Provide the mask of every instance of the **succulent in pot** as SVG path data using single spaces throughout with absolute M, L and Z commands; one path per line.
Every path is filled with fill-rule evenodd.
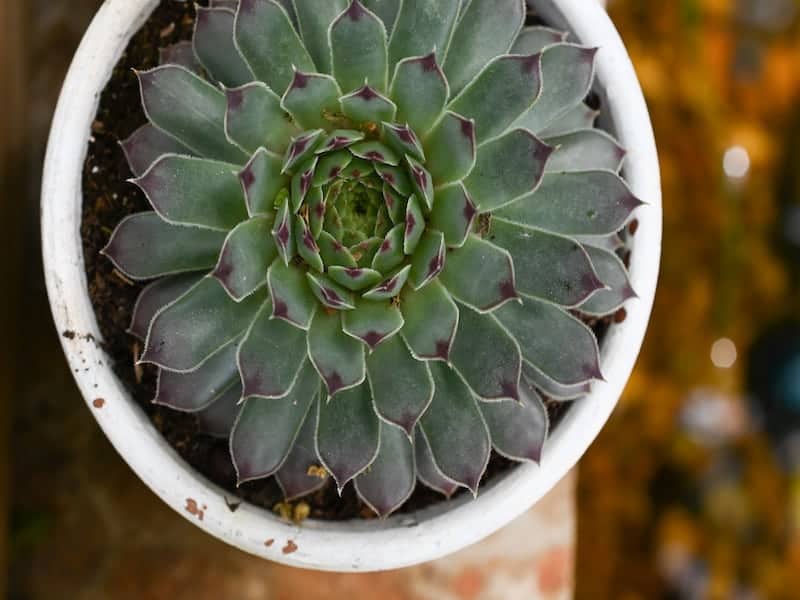
M 476 494 L 492 450 L 516 461 L 538 461 L 549 425 L 543 398 L 572 399 L 586 394 L 601 374 L 596 334 L 578 317 L 611 315 L 634 295 L 619 251 L 619 232 L 640 204 L 619 175 L 625 153 L 611 136 L 592 127 L 597 113 L 584 103 L 593 83 L 595 50 L 567 42 L 566 35 L 544 27 L 523 27 L 526 12 L 523 0 L 312 1 L 240 0 L 199 8 L 193 43 L 164 49 L 161 66 L 138 74 L 147 123 L 122 144 L 131 168 L 154 210 L 123 219 L 103 253 L 129 278 L 152 282 L 141 292 L 129 332 L 145 342 L 141 361 L 160 368 L 155 403 L 198 414 L 209 433 L 227 437 L 239 482 L 274 476 L 289 500 L 318 490 L 330 473 L 340 491 L 352 480 L 361 499 L 383 517 L 400 508 L 419 481 L 449 497 L 461 486 Z

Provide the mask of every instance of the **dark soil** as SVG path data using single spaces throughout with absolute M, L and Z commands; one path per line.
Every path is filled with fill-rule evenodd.
M 119 143 L 146 122 L 140 101 L 138 85 L 133 69 L 144 70 L 158 65 L 158 48 L 191 38 L 194 22 L 193 3 L 163 0 L 151 17 L 134 37 L 113 72 L 111 79 L 102 95 L 96 119 L 93 124 L 83 178 L 84 201 L 81 231 L 90 296 L 96 313 L 105 349 L 113 361 L 114 370 L 159 431 L 189 464 L 211 480 L 230 492 L 229 506 L 235 511 L 239 498 L 269 509 L 282 500 L 280 491 L 272 479 L 235 486 L 235 474 L 226 441 L 200 434 L 196 417 L 151 404 L 155 394 L 156 370 L 151 367 L 134 368 L 134 363 L 141 349 L 135 339 L 126 333 L 134 305 L 142 286 L 127 279 L 99 254 L 116 226 L 126 215 L 151 209 L 138 187 L 125 182 L 132 176 Z M 352 486 L 348 486 L 340 499 L 331 484 L 305 499 L 311 506 L 311 518 L 329 520 L 375 517 L 357 497 Z M 442 496 L 419 485 L 400 512 L 412 512 L 441 501 Z M 511 468 L 516 464 L 494 453 L 484 478 L 488 479 Z M 553 427 L 557 424 L 569 408 L 569 403 L 548 402 Z M 610 321 L 591 324 L 601 336 Z M 73 332 L 61 332 L 67 337 L 77 335 Z

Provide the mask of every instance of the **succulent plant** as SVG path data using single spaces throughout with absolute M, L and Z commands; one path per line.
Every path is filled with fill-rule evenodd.
M 619 256 L 619 232 L 639 204 L 619 175 L 624 153 L 612 137 L 592 127 L 597 113 L 583 103 L 593 83 L 595 50 L 567 42 L 567 35 L 542 27 L 525 28 L 524 0 L 240 0 L 218 0 L 198 9 L 194 39 L 162 51 L 162 66 L 138 74 L 147 123 L 122 144 L 131 168 L 154 211 L 129 216 L 119 224 L 104 252 L 129 278 L 150 282 L 138 299 L 130 332 L 145 341 L 141 361 L 159 367 L 156 403 L 197 414 L 208 433 L 228 437 L 239 483 L 274 476 L 290 501 L 323 486 L 319 473 L 329 473 L 340 490 L 352 480 L 362 500 L 384 517 L 403 505 L 418 481 L 449 496 L 462 486 L 476 493 L 492 450 L 517 461 L 538 461 L 549 425 L 542 395 L 562 401 L 583 396 L 601 375 L 597 339 L 575 314 L 608 315 L 634 295 Z

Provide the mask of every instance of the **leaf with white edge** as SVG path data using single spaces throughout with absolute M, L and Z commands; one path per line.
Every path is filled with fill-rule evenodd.
M 420 161 L 425 161 L 425 154 L 421 144 L 415 133 L 409 126 L 383 122 L 384 141 L 400 155 L 409 155 Z M 392 182 L 384 178 L 384 180 L 393 185 Z
M 403 250 L 406 255 L 413 254 L 422 237 L 426 227 L 425 219 L 423 209 L 420 201 L 417 195 L 414 195 L 409 198 L 406 211 L 403 244 Z
M 337 311 L 346 311 L 353 310 L 355 307 L 352 294 L 346 289 L 330 280 L 328 277 L 310 271 L 305 273 L 310 285 L 310 289 L 321 303 L 328 308 Z
M 372 269 L 381 273 L 386 273 L 399 266 L 406 257 L 403 250 L 404 228 L 405 226 L 401 224 L 396 226 L 389 231 L 379 248 L 372 261 Z
M 433 179 L 430 172 L 418 161 L 412 157 L 407 155 L 405 158 L 410 170 L 413 189 L 428 211 L 432 209 L 434 198 L 434 192 Z
M 391 35 L 396 21 L 399 10 L 399 4 L 398 0 L 361 0 L 365 7 L 375 13 L 384 23 L 388 34 Z
M 148 120 L 157 127 L 178 140 L 194 153 L 207 158 L 243 165 L 248 157 L 238 148 L 230 143 L 225 134 L 224 127 L 226 100 L 224 94 L 213 86 L 185 68 L 173 65 L 166 65 L 138 74 L 143 106 Z M 182 106 L 183 110 L 175 110 L 175 106 Z
M 288 196 L 283 201 L 276 215 L 271 233 L 275 242 L 276 248 L 284 263 L 288 265 L 297 252 L 297 246 L 295 238 L 295 232 L 293 220 L 294 216 L 290 209 Z
M 208 407 L 196 414 L 199 432 L 223 440 L 228 439 L 241 409 L 239 402 L 241 398 L 241 382 L 236 382 L 217 400 Z
M 573 132 L 565 135 L 549 138 L 545 141 L 556 149 L 546 168 L 547 172 L 572 171 L 605 170 L 620 172 L 626 153 L 613 137 L 601 130 L 595 129 L 588 129 Z
M 314 239 L 318 239 L 322 231 L 326 209 L 326 203 L 322 188 L 318 187 L 313 187 L 308 195 L 306 202 L 308 207 L 309 219 L 309 228 Z
M 312 322 L 308 335 L 308 353 L 317 371 L 325 384 L 329 396 L 333 396 L 343 391 L 360 385 L 366 377 L 364 350 L 363 344 L 343 332 L 340 313 L 331 313 L 318 309 Z
M 519 298 L 515 274 L 515 264 L 508 252 L 504 249 L 488 241 L 471 234 L 463 246 L 448 253 L 446 265 L 439 278 L 453 296 L 461 302 L 481 312 L 490 312 L 508 302 Z
M 247 209 L 251 216 L 272 214 L 277 207 L 276 202 L 280 192 L 289 185 L 289 178 L 281 173 L 282 162 L 280 157 L 261 147 L 254 155 L 238 176 L 245 198 Z
M 335 79 L 329 75 L 314 73 L 304 73 L 300 71 L 295 71 L 292 81 L 282 99 L 282 106 L 303 129 L 309 129 L 324 128 L 330 124 L 325 115 L 338 112 L 341 108 L 339 100 L 341 92 Z
M 467 85 L 492 58 L 508 52 L 523 26 L 526 14 L 525 0 L 471 0 L 466 7 L 453 35 L 444 68 L 453 93 L 457 93 Z
M 317 0 L 292 0 L 296 11 L 299 29 L 305 45 L 317 68 L 320 73 L 331 73 L 331 49 L 328 34 L 329 27 L 336 17 L 347 8 L 348 0 L 328 0 L 321 2 Z
M 142 357 L 140 362 L 153 364 L 168 370 L 178 372 L 189 372 L 195 370 L 211 357 L 244 332 L 251 322 L 258 309 L 264 303 L 265 293 L 255 293 L 238 303 L 232 300 L 217 279 L 207 277 L 174 303 L 160 311 L 152 321 Z
M 212 78 L 225 86 L 233 87 L 242 85 L 254 80 L 254 76 L 235 46 L 233 37 L 235 12 L 227 8 L 207 8 L 197 5 L 193 45 L 195 54 L 202 65 Z
M 516 125 L 539 133 L 546 127 L 582 103 L 590 91 L 594 77 L 596 48 L 587 48 L 572 44 L 557 44 L 545 49 L 542 54 L 542 77 L 543 85 L 541 94 L 537 101 L 529 111 L 520 117 Z
M 425 136 L 443 113 L 450 93 L 447 81 L 437 61 L 435 52 L 422 57 L 402 59 L 397 65 L 391 87 L 390 96 L 398 107 L 396 122 L 407 123 L 420 136 Z
M 368 385 L 364 383 L 356 388 L 342 392 L 340 396 L 318 404 L 318 416 L 316 442 L 318 455 L 324 466 L 331 474 L 336 482 L 339 494 L 349 481 L 363 472 L 373 463 L 378 452 L 381 426 L 378 418 L 373 409 Z
M 458 490 L 459 485 L 450 479 L 444 476 L 435 463 L 428 443 L 421 431 L 421 428 L 417 428 L 415 434 L 414 442 L 415 458 L 418 479 L 425 485 L 449 498 Z
M 323 230 L 317 241 L 320 248 L 320 253 L 325 264 L 330 268 L 333 266 L 341 266 L 347 268 L 357 268 L 357 262 L 348 249 L 328 232 Z
M 165 222 L 155 212 L 146 212 L 129 216 L 122 220 L 114 231 L 108 244 L 102 251 L 122 273 L 134 280 L 145 280 L 163 276 L 197 271 L 210 270 L 216 263 L 226 236 L 225 232 L 213 230 L 171 225 Z
M 565 42 L 568 36 L 568 33 L 541 26 L 525 27 L 516 40 L 511 50 L 511 54 L 522 54 L 527 55 L 537 53 L 554 44 Z
M 436 125 L 425 141 L 425 150 L 428 158 L 426 164 L 437 185 L 444 185 L 462 180 L 471 172 L 476 162 L 475 122 L 450 111 L 447 111 L 440 122 Z
M 355 310 L 345 313 L 342 318 L 343 332 L 361 341 L 372 351 L 385 341 L 392 338 L 403 326 L 404 322 L 402 315 L 397 307 L 390 302 L 386 301 L 377 302 L 366 300 L 359 302 Z
M 371 300 L 388 300 L 398 295 L 405 285 L 410 274 L 411 265 L 406 265 L 405 267 L 385 278 L 382 282 L 363 294 L 364 299 Z
M 370 86 L 365 85 L 359 89 L 341 98 L 341 105 L 343 114 L 355 123 L 378 123 L 393 120 L 396 114 L 397 107 L 392 101 Z
M 236 45 L 252 71 L 258 79 L 265 82 L 273 90 L 283 91 L 291 84 L 294 68 L 306 72 L 313 72 L 315 68 L 314 64 L 295 29 L 284 7 L 273 0 L 241 0 L 235 23 L 235 33 Z
M 475 136 L 479 143 L 502 134 L 524 113 L 531 108 L 541 92 L 541 54 L 523 55 L 503 55 L 491 61 L 449 106 L 451 110 L 475 122 Z
M 127 332 L 143 341 L 146 339 L 148 329 L 153 318 L 160 309 L 176 300 L 197 284 L 201 278 L 200 274 L 192 273 L 161 278 L 151 283 L 141 291 L 134 306 L 132 320 Z
M 475 167 L 463 183 L 481 212 L 490 212 L 523 198 L 535 190 L 541 181 L 547 163 L 554 149 L 526 130 L 517 129 L 486 143 L 478 149 Z
M 589 246 L 584 246 L 601 281 L 606 285 L 608 289 L 599 291 L 578 308 L 580 312 L 594 316 L 604 316 L 615 312 L 628 300 L 638 296 L 631 286 L 625 266 L 618 256 L 611 252 Z
M 357 262 L 357 266 L 364 268 L 370 267 L 375 257 L 385 240 L 377 237 L 373 237 L 356 244 L 350 248 L 350 252 Z
M 569 386 L 560 384 L 540 371 L 537 367 L 529 363 L 525 362 L 523 365 L 523 377 L 530 385 L 535 387 L 542 391 L 545 396 L 557 401 L 569 401 L 578 399 L 587 395 L 591 392 L 591 383 L 589 382 Z
M 539 463 L 549 427 L 549 419 L 543 400 L 534 390 L 528 389 L 519 402 L 507 401 L 480 404 L 480 408 L 489 429 L 494 449 L 502 455 L 513 460 Z
M 252 293 L 265 284 L 267 280 L 267 270 L 278 254 L 271 233 L 272 218 L 266 217 L 255 217 L 241 223 L 230 232 L 221 251 L 219 260 L 212 274 L 216 277 L 234 300 L 238 301 Z
M 320 154 L 332 152 L 343 149 L 351 145 L 364 139 L 366 135 L 362 132 L 353 130 L 333 130 L 316 149 L 316 153 Z
M 392 166 L 397 166 L 400 162 L 400 157 L 390 148 L 381 142 L 375 141 L 362 141 L 350 147 L 350 151 L 354 156 L 363 160 L 372 161 L 379 163 L 383 163 Z
M 312 407 L 303 424 L 285 461 L 274 477 L 283 492 L 285 499 L 289 502 L 316 491 L 327 483 L 327 477 L 307 474 L 312 467 L 319 469 L 320 465 L 316 450 L 315 440 L 316 432 L 317 411 L 316 407 Z
M 354 159 L 341 173 L 340 178 L 347 179 L 361 179 L 373 173 L 374 171 L 373 163 L 360 158 L 354 157 Z
M 148 123 L 137 129 L 129 138 L 120 143 L 130 168 L 134 175 L 138 177 L 144 174 L 157 159 L 166 154 L 190 154 L 189 150 L 176 139 Z
M 471 391 L 456 373 L 446 365 L 430 363 L 429 367 L 435 384 L 435 391 L 432 403 L 420 420 L 420 427 L 429 445 L 434 462 L 444 476 L 471 490 L 473 494 L 477 494 L 479 484 L 488 463 L 491 451 L 491 443 L 488 429 Z
M 281 259 L 276 259 L 269 268 L 268 277 L 269 292 L 272 304 L 272 318 L 282 319 L 295 326 L 305 330 L 309 329 L 311 320 L 318 304 L 308 285 L 305 275 L 302 270 L 298 269 L 291 265 L 285 265 Z
M 437 50 L 442 57 L 446 55 L 457 20 L 461 0 L 403 0 L 401 4 L 389 46 L 390 65 L 391 69 L 400 61 L 410 56 L 419 56 Z
M 420 290 L 404 293 L 401 297 L 401 311 L 404 317 L 405 324 L 401 334 L 415 357 L 420 360 L 436 360 L 449 362 L 451 351 L 459 320 L 459 310 L 452 298 L 438 279 Z
M 335 282 L 352 291 L 360 291 L 372 286 L 379 282 L 382 277 L 381 273 L 375 270 L 367 268 L 352 268 L 335 265 L 328 268 L 328 276 Z
M 406 198 L 402 196 L 387 183 L 384 183 L 383 190 L 383 198 L 390 220 L 396 225 L 403 225 L 405 220 L 407 204 Z
M 522 227 L 497 219 L 492 219 L 490 238 L 494 244 L 505 249 L 512 257 L 516 275 L 516 288 L 520 294 L 545 300 L 567 307 L 574 307 L 580 305 L 599 290 L 605 289 L 605 285 L 598 277 L 584 248 L 572 239 L 535 229 Z
M 315 172 L 313 183 L 314 186 L 323 186 L 328 184 L 338 177 L 354 158 L 348 150 L 342 150 L 323 155 L 320 159 Z
M 183 67 L 201 76 L 203 68 L 199 62 L 195 54 L 193 45 L 191 41 L 185 40 L 159 49 L 159 66 L 170 65 L 175 65 Z
M 300 208 L 306 198 L 306 196 L 311 188 L 318 164 L 319 157 L 313 156 L 296 170 L 291 182 L 291 204 L 293 212 L 297 212 Z
M 619 235 L 616 233 L 612 235 L 590 236 L 573 236 L 575 240 L 582 244 L 584 247 L 589 246 L 612 252 L 616 252 L 625 246 L 625 244 Z
M 424 233 L 412 258 L 412 267 L 409 280 L 414 289 L 418 290 L 433 281 L 443 270 L 447 253 L 444 235 L 440 232 L 429 228 Z
M 299 215 L 295 215 L 295 237 L 298 254 L 308 266 L 319 272 L 324 271 L 324 265 L 320 253 L 319 247 L 310 229 L 308 224 L 303 217 Z
M 502 220 L 563 235 L 609 235 L 621 229 L 630 217 L 633 211 L 644 203 L 633 195 L 623 180 L 614 171 L 583 171 L 572 172 L 549 173 L 544 176 L 538 189 L 529 197 L 497 211 L 494 216 Z
M 153 403 L 186 412 L 195 412 L 206 408 L 218 399 L 233 386 L 240 383 L 236 360 L 238 344 L 234 341 L 212 357 L 198 369 L 190 373 L 175 373 L 164 370 L 159 370 L 156 393 Z M 240 395 L 234 402 L 241 398 L 241 389 L 239 390 Z
M 322 140 L 325 132 L 321 128 L 310 132 L 306 132 L 292 139 L 284 157 L 282 171 L 284 173 L 293 171 L 298 165 L 302 165 L 315 154 L 315 150 Z
M 594 379 L 602 379 L 597 341 L 591 329 L 559 307 L 550 303 L 526 298 L 522 304 L 510 303 L 493 314 L 509 331 L 520 345 L 524 360 L 537 368 L 543 374 L 561 385 L 572 386 L 585 383 Z
M 371 466 L 355 479 L 355 487 L 360 498 L 381 518 L 385 518 L 400 507 L 413 493 L 416 483 L 416 473 L 414 463 L 414 451 L 410 439 L 398 429 L 390 426 L 381 425 L 379 453 Z
M 306 361 L 291 392 L 286 397 L 279 399 L 271 399 L 256 397 L 247 399 L 236 421 L 230 436 L 230 451 L 237 474 L 238 484 L 271 476 L 281 467 L 288 456 L 313 403 L 319 396 L 319 381 L 311 365 Z
M 379 91 L 386 91 L 388 75 L 387 54 L 387 37 L 385 25 L 375 14 L 365 8 L 359 0 L 352 0 L 350 5 L 333 23 L 329 31 L 329 37 L 332 50 L 332 71 L 344 92 L 348 93 L 361 87 L 365 82 Z
M 254 82 L 241 87 L 224 90 L 227 102 L 225 118 L 225 133 L 229 139 L 249 154 L 254 153 L 258 148 L 263 147 L 276 154 L 283 154 L 294 136 L 300 132 L 297 126 L 281 107 L 281 98 L 262 82 Z
M 538 133 L 544 138 L 559 136 L 581 130 L 592 129 L 599 114 L 598 110 L 593 109 L 584 103 L 581 103 L 543 129 Z
M 436 191 L 436 200 L 429 221 L 429 226 L 443 233 L 448 247 L 457 249 L 465 244 L 478 212 L 477 208 L 462 183 L 447 186 Z
M 375 171 L 388 186 L 403 197 L 409 196 L 412 192 L 411 182 L 404 168 L 388 165 L 381 163 L 375 163 Z M 391 211 L 393 209 L 387 206 Z

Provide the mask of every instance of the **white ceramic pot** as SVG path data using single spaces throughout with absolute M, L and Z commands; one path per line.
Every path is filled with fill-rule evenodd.
M 42 238 L 45 272 L 52 311 L 59 332 L 74 332 L 74 336 L 61 337 L 65 353 L 86 401 L 108 438 L 141 479 L 173 509 L 211 534 L 247 552 L 290 565 L 323 570 L 360 572 L 397 568 L 439 558 L 481 540 L 530 508 L 574 466 L 607 421 L 628 379 L 641 346 L 654 299 L 660 256 L 662 215 L 659 170 L 653 133 L 644 98 L 624 45 L 601 6 L 585 0 L 535 0 L 531 1 L 551 25 L 570 30 L 583 44 L 600 47 L 597 57 L 597 92 L 604 98 L 607 124 L 629 152 L 624 173 L 635 194 L 649 203 L 637 212 L 640 226 L 632 245 L 631 280 L 640 297 L 627 305 L 628 318 L 603 338 L 601 366 L 608 382 L 596 384 L 591 395 L 574 405 L 546 443 L 541 465 L 522 465 L 484 486 L 476 501 L 467 495 L 409 515 L 394 516 L 386 521 L 322 522 L 307 521 L 299 527 L 284 523 L 268 511 L 245 503 L 233 513 L 226 504 L 226 493 L 187 465 L 158 433 L 111 369 L 109 358 L 95 340 L 101 337 L 87 290 L 80 232 L 82 199 L 81 180 L 89 133 L 100 95 L 129 40 L 147 18 L 159 0 L 106 0 L 84 37 L 65 82 L 53 122 L 45 165 L 42 195 Z

